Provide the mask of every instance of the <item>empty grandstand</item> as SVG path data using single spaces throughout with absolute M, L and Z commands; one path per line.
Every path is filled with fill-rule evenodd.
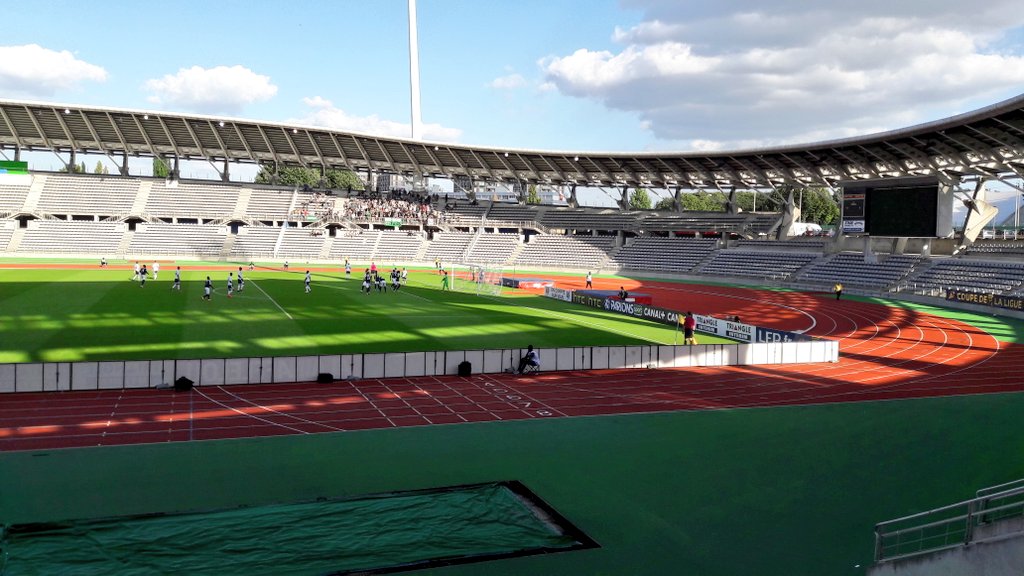
M 814 283 L 830 285 L 838 282 L 848 286 L 879 291 L 885 291 L 910 274 L 916 265 L 923 261 L 919 256 L 897 255 L 879 256 L 877 262 L 867 262 L 862 254 L 841 253 L 810 265 L 807 269 L 798 275 L 798 280 L 803 283 Z
M 536 235 L 531 238 L 514 262 L 519 267 L 550 267 L 574 269 L 601 269 L 615 246 L 615 236 L 580 236 Z
M 701 267 L 701 273 L 707 275 L 752 277 L 775 280 L 786 280 L 819 257 L 819 254 L 805 252 L 785 251 L 753 250 L 744 250 L 737 249 L 719 251 L 712 259 Z
M 718 242 L 714 239 L 694 239 L 645 236 L 635 238 L 618 252 L 609 263 L 623 269 L 640 271 L 671 272 L 684 274 L 691 273 L 697 264 L 709 256 L 716 248 Z

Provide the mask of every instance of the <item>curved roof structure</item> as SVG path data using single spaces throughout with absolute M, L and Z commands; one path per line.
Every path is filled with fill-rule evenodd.
M 942 120 L 878 134 L 808 144 L 710 153 L 616 153 L 506 149 L 382 137 L 306 126 L 207 116 L 8 100 L 0 100 L 0 148 L 142 156 L 317 167 L 446 177 L 465 176 L 495 182 L 518 180 L 538 183 L 694 189 L 715 188 L 767 188 L 785 184 L 833 186 L 839 181 L 929 174 L 956 181 L 972 175 L 988 178 L 1020 177 L 1024 172 L 1024 94 L 991 106 Z

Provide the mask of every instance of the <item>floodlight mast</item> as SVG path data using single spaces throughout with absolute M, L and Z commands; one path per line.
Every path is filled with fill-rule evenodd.
M 422 137 L 422 125 L 420 105 L 419 65 L 416 8 L 416 0 L 408 0 L 409 42 L 410 80 L 411 112 L 411 138 L 419 141 Z

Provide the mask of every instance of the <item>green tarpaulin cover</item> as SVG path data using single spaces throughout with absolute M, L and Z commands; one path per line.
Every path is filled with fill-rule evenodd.
M 390 568 L 438 560 L 510 554 L 540 549 L 553 550 L 578 547 L 580 543 L 538 513 L 537 509 L 502 483 L 349 499 L 262 506 L 209 512 L 6 526 L 2 542 L 2 576 L 49 575 L 216 575 L 295 575 L 342 574 L 349 571 Z

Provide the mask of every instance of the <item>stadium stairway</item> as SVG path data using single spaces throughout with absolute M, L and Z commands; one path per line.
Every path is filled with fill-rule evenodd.
M 922 258 L 911 267 L 907 274 L 898 279 L 890 288 L 898 289 L 910 283 L 935 266 L 936 262 L 933 258 Z
M 516 243 L 515 247 L 512 251 L 509 256 L 504 262 L 505 266 L 506 265 L 517 260 L 525 248 L 525 244 L 520 241 Z
M 469 254 L 471 254 L 478 243 L 481 236 L 483 232 L 483 227 L 479 227 L 476 232 L 467 245 L 465 250 L 461 256 L 461 261 L 466 262 Z
M 145 211 L 145 207 L 148 203 L 153 184 L 152 180 L 143 180 L 140 184 L 138 191 L 131 208 L 131 215 L 142 215 Z
M 426 254 L 427 250 L 431 247 L 431 242 L 426 242 L 425 240 L 417 251 L 415 255 L 415 261 L 427 261 Z
M 690 269 L 689 273 L 699 275 L 703 274 L 703 269 L 707 264 L 713 260 L 719 251 L 720 250 L 716 248 L 709 251 L 707 255 L 698 262 Z
M 233 234 L 227 234 L 219 254 L 219 257 L 223 259 L 229 259 L 231 255 L 235 241 L 237 236 Z
M 16 228 L 13 233 L 7 246 L 7 252 L 13 252 L 17 251 L 25 234 L 26 230 L 22 228 Z
M 318 257 L 319 259 L 324 260 L 329 260 L 334 241 L 334 238 L 326 234 L 325 233 Z
M 22 211 L 29 212 L 34 212 L 37 208 L 47 179 L 47 175 L 37 175 L 39 174 L 33 176 L 32 183 L 25 199 Z
M 802 267 L 792 272 L 789 277 L 790 279 L 794 279 L 799 277 L 807 270 L 812 267 L 821 263 L 825 262 L 828 257 L 825 256 L 821 256 L 809 262 Z
M 122 236 L 119 242 L 117 249 L 117 254 L 126 254 L 129 250 L 135 235 L 135 230 L 126 230 Z
M 236 219 L 244 219 L 247 212 L 253 190 L 248 187 L 244 187 L 239 190 L 239 195 L 235 207 L 231 216 Z

